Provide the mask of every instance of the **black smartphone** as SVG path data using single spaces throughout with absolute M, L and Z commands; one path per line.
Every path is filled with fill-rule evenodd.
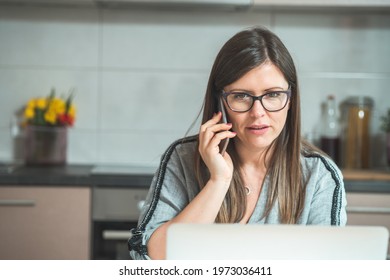
M 223 102 L 222 98 L 219 98 L 218 107 L 219 111 L 223 114 L 222 115 L 220 123 L 227 123 L 227 116 Z M 222 139 L 219 145 L 220 152 L 222 156 L 223 156 L 225 152 L 229 142 L 229 138 Z

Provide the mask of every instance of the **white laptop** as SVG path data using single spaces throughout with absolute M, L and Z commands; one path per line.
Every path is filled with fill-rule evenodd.
M 348 226 L 342 227 L 320 226 L 284 225 L 234 224 L 173 224 L 168 228 L 167 237 L 167 260 L 257 260 L 261 259 L 272 260 L 311 260 L 355 260 L 386 259 L 389 239 L 389 232 L 385 227 L 365 226 Z

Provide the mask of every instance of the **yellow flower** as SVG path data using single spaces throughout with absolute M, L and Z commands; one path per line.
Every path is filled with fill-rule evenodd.
M 36 99 L 36 106 L 38 109 L 42 109 L 42 110 L 46 108 L 47 104 L 47 99 L 45 98 L 40 98 Z
M 70 117 L 75 118 L 76 113 L 76 109 L 74 105 L 71 105 L 69 109 L 68 113 Z
M 31 109 L 35 109 L 34 108 L 36 105 L 36 100 L 35 99 L 31 99 L 27 104 L 27 107 Z
M 55 91 L 56 90 L 52 89 L 48 97 L 44 98 L 34 98 L 28 101 L 24 110 L 24 115 L 25 119 L 28 124 L 44 126 L 72 126 L 74 123 L 76 112 L 75 107 L 72 102 L 73 93 L 66 99 L 60 98 L 55 96 Z
M 34 118 L 35 114 L 35 112 L 34 108 L 27 106 L 27 107 L 24 112 L 24 114 L 25 118 L 30 119 Z
M 49 110 L 44 114 L 44 117 L 45 121 L 49 123 L 54 125 L 55 124 L 57 119 L 57 115 L 55 111 Z
M 65 113 L 66 104 L 65 103 L 62 99 L 56 98 L 54 99 L 53 99 L 50 105 L 51 105 L 51 109 L 57 113 L 57 114 L 61 114 Z

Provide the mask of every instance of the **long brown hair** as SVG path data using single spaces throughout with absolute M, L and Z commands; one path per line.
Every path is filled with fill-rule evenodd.
M 282 72 L 290 87 L 292 92 L 290 100 L 290 106 L 284 128 L 268 149 L 269 157 L 266 175 L 269 179 L 269 186 L 265 217 L 269 214 L 273 206 L 278 201 L 281 223 L 296 223 L 302 213 L 305 197 L 305 184 L 302 177 L 302 168 L 300 162 L 301 141 L 300 126 L 300 101 L 296 71 L 293 61 L 287 49 L 278 37 L 270 31 L 261 27 L 255 27 L 239 32 L 227 41 L 218 54 L 211 71 L 205 96 L 202 123 L 208 121 L 217 110 L 217 103 L 219 95 L 223 88 L 241 78 L 244 74 L 266 62 L 271 62 Z M 233 177 L 231 184 L 216 219 L 220 223 L 233 223 L 238 222 L 242 219 L 246 209 L 246 196 L 243 186 L 243 180 L 240 172 L 238 156 L 234 146 L 234 141 L 230 141 L 228 152 L 232 158 L 234 166 Z M 196 176 L 201 189 L 209 178 L 208 171 L 199 153 L 195 153 Z

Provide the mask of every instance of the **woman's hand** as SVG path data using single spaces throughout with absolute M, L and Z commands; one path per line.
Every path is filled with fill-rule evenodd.
M 219 123 L 222 116 L 221 112 L 216 113 L 212 119 L 203 124 L 200 128 L 199 137 L 199 151 L 202 158 L 209 170 L 211 178 L 210 179 L 215 181 L 222 180 L 230 183 L 232 177 L 233 171 L 233 164 L 231 158 L 227 152 L 224 153 L 224 156 L 221 155 L 219 149 L 219 145 L 222 140 L 226 138 L 232 138 L 236 136 L 236 132 L 229 131 L 232 126 L 231 124 Z
M 229 131 L 231 124 L 221 124 L 217 123 L 221 120 L 221 113 L 217 113 L 211 119 L 201 126 L 199 134 L 199 151 L 202 158 L 210 172 L 211 178 L 194 198 L 189 203 L 182 211 L 169 221 L 159 226 L 152 234 L 147 244 L 149 256 L 153 259 L 162 259 L 166 258 L 166 236 L 169 225 L 175 223 L 214 223 L 225 197 L 231 181 L 233 172 L 233 164 L 229 155 L 225 152 L 223 157 L 220 153 L 218 146 L 222 139 L 235 137 L 236 133 Z

